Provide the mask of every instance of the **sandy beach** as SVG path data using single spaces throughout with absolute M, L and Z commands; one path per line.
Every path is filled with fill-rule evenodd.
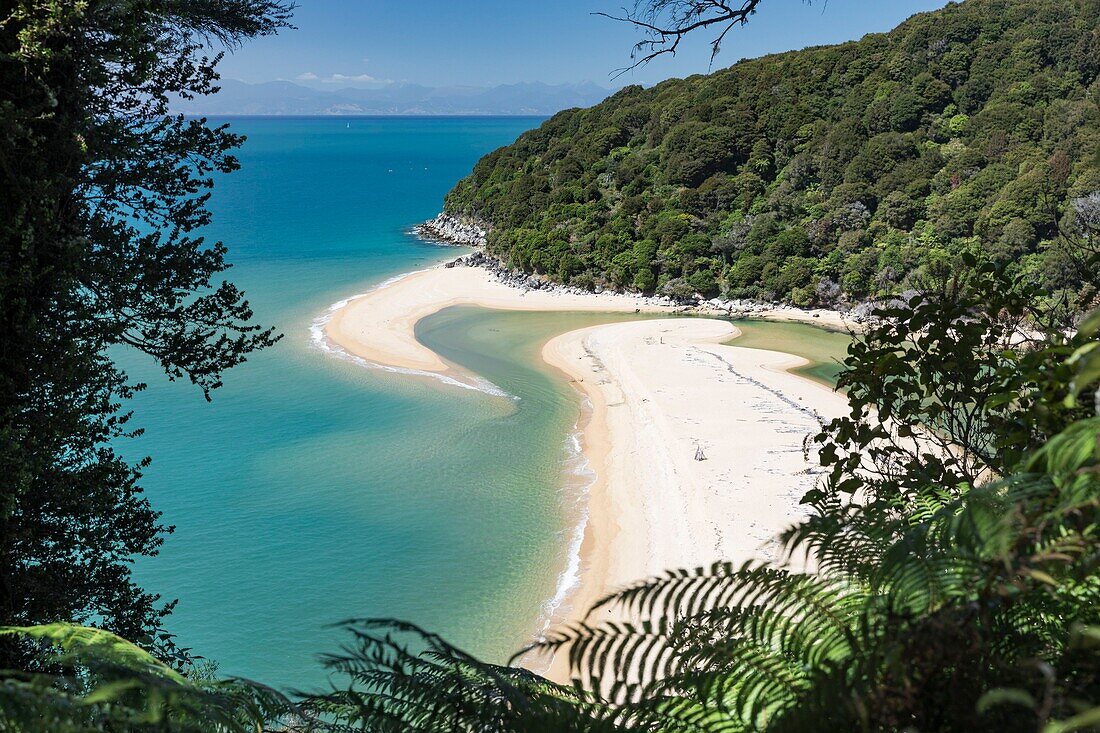
M 578 330 L 552 338 L 543 348 L 544 361 L 558 369 L 582 392 L 590 406 L 583 427 L 583 449 L 597 477 L 590 489 L 580 584 L 559 611 L 559 621 L 580 617 L 594 600 L 621 585 L 673 568 L 702 566 L 717 560 L 767 559 L 776 552 L 772 539 L 800 516 L 799 499 L 816 479 L 814 456 L 804 456 L 803 439 L 818 429 L 821 421 L 844 413 L 846 401 L 826 387 L 786 371 L 806 361 L 789 354 L 721 345 L 739 334 L 730 322 L 699 317 L 621 322 Z M 324 327 L 325 336 L 344 351 L 381 366 L 471 380 L 414 339 L 414 325 L 424 317 L 452 305 L 469 304 L 498 309 L 642 312 L 676 312 L 676 307 L 656 305 L 636 296 L 609 294 L 574 294 L 543 290 L 523 291 L 500 282 L 486 270 L 468 267 L 436 268 L 407 275 L 335 308 Z M 813 316 L 799 311 L 782 311 L 771 315 L 809 321 Z M 810 322 L 842 325 L 839 316 L 827 314 Z M 564 670 L 554 669 L 552 677 L 564 678 Z
M 707 319 L 665 319 L 604 325 L 563 334 L 546 343 L 543 358 L 566 373 L 587 397 L 592 409 L 583 434 L 584 448 L 596 471 L 582 554 L 582 582 L 570 601 L 573 617 L 581 616 L 592 603 L 614 589 L 668 569 L 701 567 L 720 559 L 738 562 L 776 557 L 775 536 L 801 516 L 800 499 L 818 478 L 816 459 L 804 454 L 803 438 L 818 431 L 821 421 L 845 412 L 844 398 L 819 384 L 787 372 L 806 361 L 790 354 L 722 345 L 739 333 L 729 322 Z M 565 670 L 555 669 L 554 678 L 566 678 Z

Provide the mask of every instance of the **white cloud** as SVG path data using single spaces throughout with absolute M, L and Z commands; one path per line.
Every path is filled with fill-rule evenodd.
M 342 86 L 375 88 L 392 84 L 395 82 L 390 79 L 381 79 L 365 73 L 359 74 L 351 74 L 335 73 L 324 76 L 308 71 L 297 75 L 294 80 L 309 85 L 338 85 Z
M 368 74 L 348 75 L 336 73 L 322 80 L 322 83 L 335 84 L 388 84 L 393 83 L 392 80 L 384 79 L 379 79 Z

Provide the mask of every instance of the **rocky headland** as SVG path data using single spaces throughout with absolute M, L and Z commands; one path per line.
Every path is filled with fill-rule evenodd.
M 483 247 L 486 243 L 486 239 L 489 229 L 487 224 L 472 217 L 451 215 L 444 212 L 439 214 L 433 219 L 416 226 L 413 231 L 423 239 L 438 243 L 461 246 Z

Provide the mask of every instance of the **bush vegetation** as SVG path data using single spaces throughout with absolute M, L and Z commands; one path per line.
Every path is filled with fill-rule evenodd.
M 1100 189 L 1100 5 L 1093 0 L 971 0 L 910 19 L 891 33 L 870 35 L 856 42 L 746 60 L 711 75 L 666 81 L 651 88 L 627 87 L 596 107 L 563 111 L 509 146 L 489 154 L 447 195 L 447 210 L 482 217 L 494 226 L 488 247 L 512 265 L 561 282 L 654 292 L 673 290 L 787 301 L 803 306 L 876 296 L 905 289 L 925 276 L 957 268 L 962 253 L 981 251 L 1038 281 L 1049 292 L 1088 300 L 1096 289 L 1071 275 L 1056 235 L 1075 202 Z

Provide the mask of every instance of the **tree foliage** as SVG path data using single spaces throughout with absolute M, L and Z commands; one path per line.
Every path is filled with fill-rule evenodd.
M 173 378 L 187 378 L 207 394 L 220 385 L 221 372 L 275 341 L 275 334 L 252 323 L 250 307 L 236 286 L 216 279 L 227 268 L 224 245 L 205 241 L 198 231 L 211 218 L 206 206 L 213 174 L 238 168 L 232 151 L 242 140 L 223 127 L 167 114 L 170 97 L 212 93 L 216 88 L 214 47 L 233 47 L 250 37 L 271 33 L 288 23 L 289 6 L 281 0 L 44 0 L 0 4 L 0 334 L 0 470 L 4 485 L 0 507 L 0 624 L 23 626 L 54 621 L 92 621 L 150 646 L 168 641 L 155 633 L 168 607 L 133 583 L 128 566 L 134 556 L 155 554 L 166 528 L 140 491 L 140 465 L 127 464 L 109 445 L 132 430 L 120 404 L 138 389 L 111 361 L 109 349 L 125 345 L 147 353 Z M 0 638 L 0 665 L 18 667 L 27 660 L 14 636 Z
M 57 624 L 0 628 L 8 654 L 37 668 L 0 670 L 0 730 L 565 731 L 1078 731 L 1100 725 L 1100 310 L 1076 319 L 1095 297 L 1100 211 L 1096 191 L 1095 105 L 1085 94 L 1096 78 L 1097 5 L 1092 2 L 972 0 L 858 44 L 760 60 L 708 78 L 624 92 L 595 113 L 567 112 L 484 161 L 448 201 L 494 220 L 492 246 L 521 264 L 563 279 L 587 277 L 671 294 L 774 287 L 796 299 L 834 293 L 915 291 L 886 299 L 849 353 L 841 379 L 851 410 L 813 438 L 827 475 L 804 499 L 810 515 L 783 535 L 789 561 L 676 570 L 629 586 L 599 601 L 586 620 L 551 632 L 522 654 L 552 651 L 565 656 L 576 685 L 556 685 L 525 669 L 482 662 L 416 626 L 391 620 L 347 621 L 350 644 L 324 660 L 334 687 L 292 702 L 262 686 L 181 671 L 108 631 Z M 120 342 L 146 349 L 173 375 L 212 389 L 221 370 L 271 338 L 253 327 L 236 290 L 206 288 L 222 260 L 187 234 L 204 219 L 201 171 L 231 168 L 231 137 L 172 119 L 121 70 L 133 95 L 113 98 L 162 110 L 127 127 L 106 111 L 87 119 L 57 99 L 24 119 L 5 105 L 4 134 L 31 147 L 48 139 L 76 158 L 55 163 L 72 179 L 28 173 L 25 198 L 12 198 L 20 224 L 5 228 L 5 297 L 19 315 L 4 387 L 15 401 L 0 428 L 31 448 L 24 462 L 2 453 L 14 490 L 4 510 L 4 577 L 9 617 L 100 613 L 108 625 L 148 633 L 160 614 L 125 573 L 125 558 L 155 549 L 155 516 L 136 491 L 136 471 L 101 446 L 126 424 L 113 405 L 129 388 L 102 350 Z M 4 25 L 4 74 L 20 59 L 62 91 L 73 66 L 54 78 L 54 57 L 69 58 L 76 21 L 116 22 L 118 4 L 67 6 L 22 7 Z M 280 5 L 218 2 L 144 5 L 171 39 L 210 35 L 231 41 L 281 24 Z M 80 545 L 51 526 L 69 526 L 95 516 L 108 545 Z M 265 14 L 267 25 L 223 24 L 210 8 Z M 133 22 L 114 51 L 140 49 L 149 26 Z M 30 580 L 44 581 L 40 607 L 11 592 Z M 578 145 L 587 114 L 617 119 Z M 814 90 L 843 82 L 856 91 L 823 101 Z M 139 140 L 159 151 L 150 160 L 126 157 Z M 74 514 L 76 496 L 96 489 L 89 514 Z M 104 555 L 85 566 L 72 554 L 88 546 Z M 75 594 L 60 594 L 61 580 L 89 582 Z M 195 68 L 185 61 L 175 70 L 197 87 Z M 745 78 L 767 94 L 737 91 Z M 91 44 L 110 43 L 111 33 L 92 33 Z M 123 212 L 155 212 L 135 223 Z
M 962 266 L 962 254 L 982 252 L 1028 276 L 1055 297 L 1071 297 L 1084 312 L 1096 296 L 1094 279 L 1075 279 L 1060 238 L 1074 228 L 1074 203 L 1100 191 L 1100 6 L 1084 0 L 969 0 L 912 18 L 888 34 L 872 34 L 859 41 L 744 61 L 714 74 L 662 82 L 651 88 L 627 87 L 596 107 L 564 111 L 510 145 L 488 155 L 447 196 L 447 210 L 481 217 L 493 226 L 488 248 L 519 268 L 580 285 L 658 291 L 670 280 L 686 281 L 700 294 L 785 300 L 802 306 L 853 301 L 920 287 L 923 280 Z M 644 21 L 657 11 L 661 29 L 740 9 L 742 3 L 646 2 L 631 17 Z M 642 239 L 657 243 L 652 255 L 640 258 L 632 247 Z
M 185 676 L 150 655 L 147 651 L 109 632 L 61 623 L 27 628 L 10 627 L 0 629 L 0 636 L 15 638 L 38 648 L 43 667 L 69 670 L 65 673 L 6 672 L 0 680 L 0 729 L 6 733 L 97 733 L 109 731 L 176 733 L 257 733 L 273 722 L 296 720 L 294 707 L 284 696 L 264 686 L 240 680 L 212 680 L 193 673 Z

